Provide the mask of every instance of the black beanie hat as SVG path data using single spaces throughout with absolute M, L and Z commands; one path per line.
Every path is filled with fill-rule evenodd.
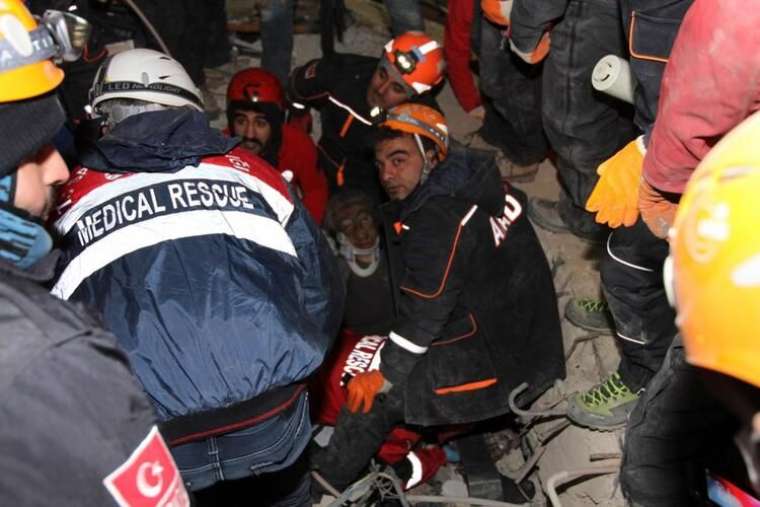
M 40 148 L 51 141 L 63 125 L 66 118 L 64 111 L 55 92 L 40 97 L 8 103 L 0 104 L 0 178 L 14 172 L 25 158 L 35 154 Z

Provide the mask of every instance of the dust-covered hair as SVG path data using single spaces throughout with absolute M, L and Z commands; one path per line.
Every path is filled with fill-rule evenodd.
M 378 226 L 380 221 L 376 208 L 376 204 L 370 196 L 362 190 L 356 189 L 345 189 L 339 191 L 332 195 L 328 203 L 323 222 L 323 227 L 334 236 L 338 231 L 338 225 L 337 218 L 341 210 L 349 206 L 355 205 L 359 205 L 370 213 Z

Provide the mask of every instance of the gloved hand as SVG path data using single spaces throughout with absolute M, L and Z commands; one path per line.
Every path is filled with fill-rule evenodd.
M 644 156 L 646 152 L 643 142 L 643 135 L 628 144 L 598 167 L 597 173 L 600 177 L 585 205 L 587 211 L 596 213 L 595 219 L 597 223 L 606 224 L 613 229 L 622 226 L 631 227 L 636 221 L 639 214 L 638 206 L 639 190 Z
M 510 40 L 510 47 L 512 51 L 527 63 L 532 64 L 540 63 L 548 55 L 550 48 L 550 32 L 546 31 L 542 36 L 536 46 L 532 51 L 526 52 L 522 51 L 516 46 L 512 40 Z
M 390 389 L 391 385 L 384 377 L 379 370 L 370 371 L 358 374 L 350 380 L 347 386 L 348 395 L 347 400 L 347 406 L 348 410 L 355 413 L 363 406 L 363 413 L 367 413 L 371 410 L 376 395 L 381 392 L 385 392 Z
M 638 205 L 642 219 L 653 234 L 662 239 L 667 239 L 668 232 L 674 221 L 675 215 L 679 204 L 672 202 L 663 196 L 662 192 L 653 187 L 643 178 L 640 183 Z

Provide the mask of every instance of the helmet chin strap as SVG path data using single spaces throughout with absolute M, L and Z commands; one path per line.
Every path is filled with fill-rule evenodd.
M 340 245 L 339 249 L 342 257 L 346 260 L 349 267 L 354 274 L 362 278 L 368 277 L 374 274 L 378 267 L 380 262 L 379 237 L 377 237 L 372 247 L 364 249 L 358 248 L 352 245 L 346 236 L 342 233 L 338 233 L 337 238 Z M 356 258 L 358 256 L 371 256 L 371 261 L 367 267 L 363 267 L 358 264 Z
M 424 184 L 428 177 L 432 168 L 430 163 L 426 155 L 421 139 L 419 134 L 415 134 L 413 135 L 423 160 L 423 164 L 422 172 L 420 180 L 420 185 Z

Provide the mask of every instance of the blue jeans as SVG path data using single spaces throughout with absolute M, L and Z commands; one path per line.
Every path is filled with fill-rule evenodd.
M 230 481 L 282 471 L 295 464 L 310 440 L 311 428 L 308 406 L 308 398 L 305 392 L 292 406 L 285 411 L 252 427 L 215 437 L 174 447 L 171 451 L 188 489 L 194 491 L 210 487 L 220 481 Z M 299 484 L 294 494 L 302 494 L 304 488 Z M 290 501 L 282 505 L 301 505 Z M 308 485 L 304 490 L 307 498 L 309 494 Z M 284 499 L 292 499 L 287 493 Z
M 262 68 L 275 74 L 284 86 L 286 86 L 291 66 L 291 59 L 293 44 L 294 0 L 263 0 L 262 5 L 261 18 L 262 24 L 261 28 L 262 56 L 261 62 Z
M 385 5 L 389 13 L 391 20 L 391 31 L 394 37 L 409 31 L 424 31 L 424 24 L 418 0 L 384 0 Z

